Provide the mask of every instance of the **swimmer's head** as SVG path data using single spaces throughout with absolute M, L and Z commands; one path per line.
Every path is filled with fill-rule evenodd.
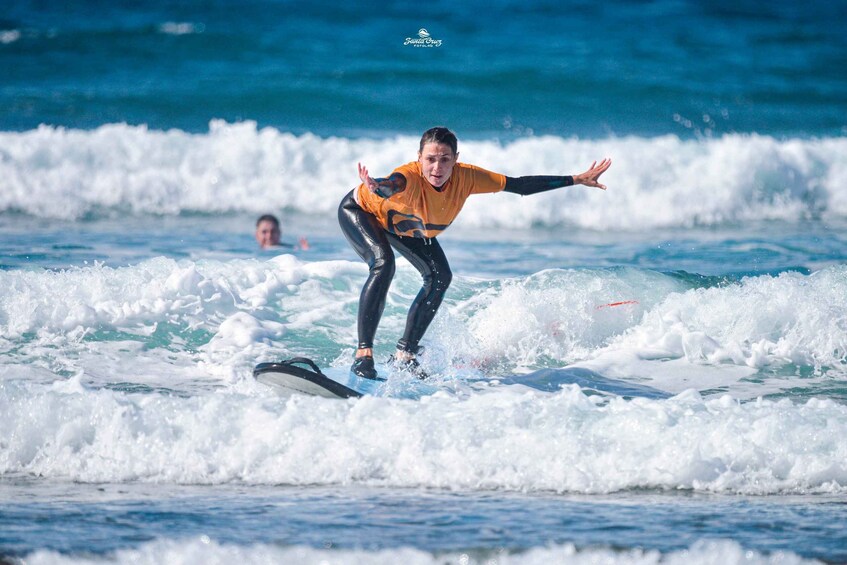
M 257 241 L 262 248 L 267 248 L 280 245 L 281 235 L 280 225 L 278 220 L 274 215 L 267 214 L 262 216 L 257 220 L 256 225 L 255 237 Z
M 420 142 L 418 158 L 424 178 L 433 186 L 438 188 L 444 185 L 450 178 L 453 168 L 457 161 L 458 155 L 457 147 L 458 143 L 455 134 L 445 127 L 435 127 L 426 131 L 423 135 Z

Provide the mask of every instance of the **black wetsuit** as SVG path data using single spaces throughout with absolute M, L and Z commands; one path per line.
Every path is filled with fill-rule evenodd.
M 339 222 L 345 236 L 355 251 L 369 265 L 369 275 L 360 295 L 358 315 L 358 345 L 360 349 L 372 348 L 377 328 L 383 312 L 389 287 L 395 271 L 395 259 L 392 246 L 422 274 L 423 286 L 410 307 L 403 336 L 398 343 L 398 348 L 413 353 L 417 352 L 419 343 L 439 308 L 452 279 L 452 273 L 442 249 L 436 238 L 422 238 L 398 236 L 385 230 L 373 215 L 361 208 L 355 200 L 352 191 L 343 198 L 338 211 Z M 504 191 L 525 195 L 533 194 L 572 185 L 574 179 L 569 176 L 527 176 L 516 178 L 507 177 Z

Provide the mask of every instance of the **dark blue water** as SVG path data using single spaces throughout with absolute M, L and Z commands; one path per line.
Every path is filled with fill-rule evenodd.
M 449 551 L 518 551 L 570 542 L 585 548 L 649 547 L 668 553 L 687 549 L 700 539 L 735 539 L 744 547 L 761 552 L 790 551 L 802 556 L 842 563 L 847 557 L 839 524 L 847 520 L 847 506 L 838 498 L 822 496 L 774 499 L 665 493 L 624 493 L 613 496 L 536 496 L 511 493 L 402 491 L 387 489 L 277 488 L 217 487 L 213 492 L 201 487 L 155 489 L 150 486 L 103 485 L 74 490 L 51 484 L 52 501 L 27 502 L 28 487 L 0 484 L 6 502 L 0 503 L 0 545 L 10 555 L 23 555 L 34 545 L 62 553 L 79 554 L 94 548 L 112 552 L 167 537 L 189 539 L 205 536 L 225 544 L 257 544 L 302 545 L 339 550 L 363 549 L 373 551 L 419 546 L 437 554 Z M 28 524 L 40 523 L 36 532 Z
M 125 1 L 56 3 L 25 1 L 9 3 L 0 19 L 4 40 L 0 45 L 0 130 L 26 130 L 43 123 L 88 129 L 112 121 L 205 132 L 210 119 L 251 120 L 286 131 L 338 135 L 382 135 L 388 132 L 418 133 L 435 123 L 447 123 L 465 136 L 513 138 L 533 134 L 592 137 L 674 133 L 685 136 L 708 136 L 731 132 L 753 132 L 783 136 L 842 136 L 847 126 L 847 42 L 842 27 L 847 8 L 843 2 L 738 1 L 570 2 L 398 2 L 382 7 L 328 2 L 296 3 L 278 1 L 150 2 Z M 406 38 L 416 38 L 423 27 L 441 46 L 421 49 L 404 44 Z

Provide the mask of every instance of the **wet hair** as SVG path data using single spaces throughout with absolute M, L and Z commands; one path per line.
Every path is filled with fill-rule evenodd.
M 266 214 L 259 217 L 256 223 L 257 228 L 263 221 L 268 221 L 274 224 L 278 230 L 280 226 L 279 220 L 273 215 L 269 214 Z
M 454 156 L 458 153 L 458 142 L 454 133 L 447 128 L 442 126 L 438 126 L 425 131 L 421 139 L 419 149 L 419 153 L 422 153 L 425 145 L 429 143 L 435 143 L 448 145 L 451 149 Z

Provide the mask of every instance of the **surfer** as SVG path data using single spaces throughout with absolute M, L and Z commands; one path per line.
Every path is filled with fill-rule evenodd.
M 586 172 L 572 176 L 527 176 L 512 178 L 471 165 L 458 162 L 457 137 L 446 127 L 435 127 L 426 131 L 420 141 L 417 160 L 398 167 L 387 178 L 371 178 L 367 168 L 360 163 L 357 170 L 362 183 L 342 199 L 338 212 L 341 228 L 354 250 L 369 265 L 369 275 L 360 295 L 358 315 L 358 345 L 351 371 L 358 376 L 373 379 L 378 377 L 373 361 L 373 342 L 395 268 L 393 247 L 421 273 L 424 284 L 409 309 L 404 333 L 392 358 L 393 364 L 422 378 L 424 374 L 416 358 L 419 351 L 419 342 L 436 314 L 452 278 L 450 267 L 436 237 L 451 224 L 470 195 L 503 191 L 528 195 L 577 184 L 606 189 L 597 179 L 611 166 L 611 160 L 595 161 Z

